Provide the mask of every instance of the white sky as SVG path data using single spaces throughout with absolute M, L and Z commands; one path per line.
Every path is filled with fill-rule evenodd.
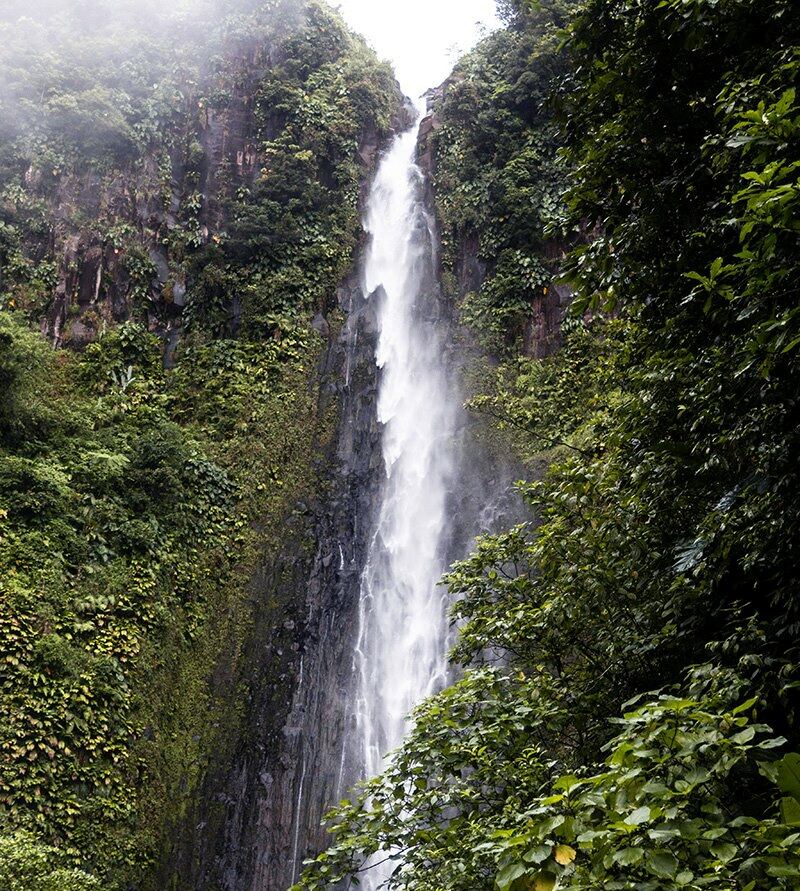
M 403 89 L 412 97 L 417 97 L 429 88 L 437 86 L 447 77 L 458 57 L 472 47 L 480 37 L 483 29 L 490 29 L 497 26 L 494 0 L 330 0 L 333 6 L 338 6 L 350 25 L 368 40 L 381 57 L 393 63 Z

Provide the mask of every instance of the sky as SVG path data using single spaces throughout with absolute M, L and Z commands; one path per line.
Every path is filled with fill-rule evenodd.
M 494 0 L 331 0 L 332 5 L 338 6 L 350 25 L 370 42 L 381 57 L 393 63 L 402 87 L 409 96 L 416 97 L 428 89 L 438 85 L 447 77 L 459 55 L 471 48 L 480 38 L 483 29 L 490 29 L 497 26 Z

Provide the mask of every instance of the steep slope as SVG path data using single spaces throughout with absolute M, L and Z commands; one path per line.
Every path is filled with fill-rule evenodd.
M 342 319 L 336 296 L 360 239 L 359 202 L 377 150 L 402 106 L 393 77 L 326 6 L 312 2 L 195 4 L 187 14 L 101 0 L 4 11 L 2 26 L 0 134 L 0 374 L 0 551 L 4 660 L 0 730 L 0 871 L 29 887 L 89 888 L 95 875 L 105 887 L 162 887 L 158 863 L 174 863 L 174 831 L 207 810 L 208 777 L 242 748 L 274 745 L 289 708 L 315 550 L 333 488 L 322 469 L 335 448 L 340 405 L 328 392 L 334 344 Z M 27 327 L 31 321 L 55 344 L 80 349 L 53 353 Z M 246 721 L 258 699 L 267 703 L 255 728 Z M 53 874 L 61 865 L 82 867 L 81 875 Z
M 565 251 L 576 236 L 567 235 L 561 198 L 566 171 L 557 154 L 563 142 L 550 100 L 556 81 L 567 73 L 566 58 L 558 52 L 557 29 L 567 24 L 570 2 L 549 3 L 533 20 L 497 31 L 459 62 L 449 80 L 429 94 L 430 112 L 419 134 L 421 166 L 428 172 L 441 231 L 443 282 L 447 296 L 457 305 L 460 322 L 471 330 L 481 349 L 502 356 L 521 354 L 543 357 L 552 354 L 560 343 L 560 327 L 571 291 L 557 281 Z
M 204 800 L 215 803 L 190 822 L 174 868 L 178 888 L 217 887 L 231 891 L 288 888 L 299 876 L 304 860 L 325 848 L 324 814 L 356 782 L 376 773 L 386 752 L 400 742 L 407 713 L 420 698 L 447 682 L 448 604 L 437 581 L 444 566 L 467 553 L 476 533 L 488 530 L 509 505 L 505 462 L 479 442 L 464 410 L 457 375 L 463 363 L 450 306 L 444 300 L 436 278 L 437 239 L 420 172 L 414 163 L 416 127 L 409 126 L 382 158 L 366 207 L 364 226 L 369 236 L 358 271 L 339 295 L 348 320 L 329 356 L 329 396 L 341 405 L 339 432 L 327 459 L 327 492 L 311 562 L 298 570 L 310 573 L 306 613 L 296 637 L 290 710 L 280 733 L 264 744 L 276 700 L 264 694 L 249 704 L 253 732 L 211 780 Z
M 4 303 L 41 317 L 47 333 L 58 343 L 85 344 L 108 322 L 134 318 L 161 332 L 195 324 L 214 335 L 244 330 L 253 336 L 272 336 L 282 322 L 289 326 L 300 311 L 330 307 L 335 288 L 347 271 L 356 241 L 360 184 L 397 97 L 392 77 L 325 7 L 301 2 L 249 3 L 243 1 L 222 17 L 201 4 L 185 14 L 154 13 L 148 21 L 133 3 L 112 12 L 102 2 L 94 12 L 83 4 L 66 4 L 70 12 L 16 20 L 4 25 L 2 146 Z

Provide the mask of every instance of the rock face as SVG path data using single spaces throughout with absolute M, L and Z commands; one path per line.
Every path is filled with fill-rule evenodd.
M 572 298 L 572 290 L 568 285 L 554 284 L 532 301 L 522 340 L 522 353 L 533 358 L 543 358 L 554 355 L 562 345 L 562 325 Z M 480 254 L 480 233 L 476 231 L 459 232 L 456 242 L 456 257 L 450 272 L 454 280 L 450 298 L 458 305 L 469 293 L 478 293 L 492 272 L 492 262 Z M 418 150 L 418 162 L 427 179 L 431 206 L 437 207 L 437 157 L 438 143 L 444 124 L 442 108 L 449 89 L 456 80 L 452 78 L 427 93 L 428 111 L 420 126 Z M 545 245 L 544 256 L 555 271 L 569 246 L 554 240 Z
M 205 245 L 213 242 L 226 227 L 224 203 L 237 189 L 251 186 L 259 170 L 253 97 L 265 66 L 276 64 L 275 47 L 254 44 L 241 46 L 235 63 L 240 73 L 224 111 L 213 111 L 189 95 L 174 128 L 183 132 L 183 139 L 174 140 L 167 154 L 157 148 L 105 175 L 80 170 L 62 173 L 54 190 L 50 189 L 35 161 L 25 175 L 25 186 L 32 198 L 44 202 L 53 224 L 43 244 L 26 246 L 31 255 L 53 256 L 55 264 L 54 298 L 41 322 L 43 332 L 57 346 L 81 347 L 95 338 L 103 326 L 145 313 L 148 327 L 167 342 L 179 327 L 187 289 L 180 262 L 170 242 L 194 195 L 202 196 L 196 210 L 196 238 Z M 131 237 L 137 246 L 131 252 Z
M 377 335 L 374 313 L 354 278 L 340 289 L 339 302 L 347 321 L 338 336 L 331 339 L 320 367 L 324 403 L 339 414 L 338 434 L 330 451 L 319 458 L 329 466 L 327 492 L 293 528 L 287 528 L 286 552 L 270 560 L 254 583 L 254 592 L 264 605 L 262 622 L 257 621 L 249 660 L 252 676 L 246 733 L 238 743 L 231 761 L 220 763 L 207 778 L 194 819 L 186 824 L 163 876 L 165 887 L 199 891 L 284 891 L 295 881 L 303 860 L 325 848 L 325 833 L 321 825 L 322 815 L 336 799 L 344 729 L 344 700 L 348 691 L 359 584 L 382 470 L 379 429 L 376 418 L 377 370 L 374 359 Z M 275 601 L 288 604 L 282 628 L 274 627 Z
M 186 96 L 174 110 L 174 119 L 164 126 L 163 139 L 134 158 L 119 158 L 104 174 L 82 164 L 48 176 L 46 156 L 35 157 L 22 179 L 26 202 L 34 203 L 48 221 L 48 229 L 25 234 L 24 255 L 53 261 L 51 298 L 41 316 L 42 333 L 57 346 L 83 347 L 107 327 L 136 317 L 167 344 L 173 344 L 183 324 L 184 311 L 202 264 L 191 265 L 188 260 L 219 249 L 229 235 L 231 206 L 240 196 L 254 190 L 264 173 L 266 146 L 284 131 L 286 112 L 266 110 L 262 93 L 274 70 L 286 62 L 287 45 L 282 32 L 271 40 L 240 38 L 225 52 L 223 72 L 200 84 L 186 86 Z M 362 128 L 356 157 L 366 180 L 373 167 L 381 142 L 376 123 Z M 225 306 L 225 335 L 236 335 L 239 331 L 242 309 L 240 297 L 234 295 L 231 306 Z M 224 90 L 225 100 L 214 107 L 204 96 Z M 9 214 L 23 213 L 12 198 L 5 199 Z M 398 124 L 407 112 L 398 111 Z
M 200 790 L 193 812 L 187 815 L 161 873 L 164 887 L 197 891 L 285 891 L 295 880 L 304 860 L 327 846 L 321 817 L 337 799 L 347 694 L 349 689 L 360 580 L 383 469 L 376 409 L 378 378 L 375 356 L 378 335 L 374 307 L 363 293 L 357 271 L 339 288 L 337 304 L 346 321 L 339 331 L 320 313 L 312 326 L 329 342 L 312 386 L 320 388 L 319 412 L 336 416 L 336 432 L 331 444 L 316 456 L 321 487 L 316 504 L 299 506 L 287 528 L 282 553 L 269 555 L 253 584 L 256 618 L 249 645 L 245 683 L 249 689 L 245 729 L 232 748 L 222 751 Z M 360 148 L 361 159 L 373 169 L 382 146 L 375 134 L 364 139 Z M 408 108 L 401 107 L 392 122 L 395 132 L 411 124 Z M 370 182 L 365 178 L 362 198 Z
M 360 275 L 355 273 L 339 290 L 338 303 L 347 320 L 338 335 L 330 334 L 330 322 L 319 316 L 314 326 L 331 336 L 319 370 L 324 410 L 334 410 L 338 418 L 337 434 L 327 452 L 320 454 L 320 476 L 328 481 L 322 496 L 288 527 L 284 553 L 267 563 L 254 586 L 254 594 L 264 606 L 252 638 L 249 666 L 251 693 L 247 706 L 247 729 L 231 753 L 224 753 L 207 777 L 195 813 L 189 816 L 163 875 L 163 887 L 185 891 L 286 891 L 297 879 L 304 860 L 319 853 L 329 843 L 321 819 L 354 780 L 354 769 L 346 758 L 347 706 L 353 683 L 353 660 L 361 579 L 378 509 L 384 471 L 377 408 L 379 373 L 375 360 L 378 333 L 375 309 L 378 295 L 364 295 Z M 448 548 L 454 559 L 467 553 L 477 532 L 492 528 L 499 517 L 519 516 L 517 500 L 509 492 L 517 469 L 490 455 L 467 429 L 463 438 L 465 476 L 452 496 Z M 436 325 L 453 326 L 450 310 L 436 281 L 429 281 L 431 318 Z M 444 337 L 448 347 L 444 361 L 454 366 L 461 362 L 457 337 Z M 276 603 L 284 605 L 281 625 L 275 625 Z

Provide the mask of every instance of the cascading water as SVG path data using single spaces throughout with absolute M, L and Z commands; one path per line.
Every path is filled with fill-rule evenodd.
M 350 726 L 352 735 L 345 745 L 350 769 L 344 771 L 343 784 L 381 772 L 386 754 L 402 741 L 412 707 L 447 683 L 449 630 L 447 593 L 438 584 L 447 563 L 448 506 L 458 464 L 460 399 L 457 385 L 445 364 L 436 276 L 434 231 L 423 198 L 423 176 L 414 161 L 417 135 L 415 127 L 397 138 L 379 168 L 368 202 L 365 226 L 371 237 L 364 265 L 364 289 L 377 302 L 379 337 L 376 359 L 381 372 L 378 399 L 378 419 L 381 424 L 385 476 L 377 519 L 361 580 Z M 374 870 L 362 880 L 362 887 L 375 888 L 381 880 L 380 870 Z
M 412 707 L 448 682 L 448 597 L 437 581 L 450 563 L 468 553 L 476 534 L 491 527 L 498 516 L 518 516 L 513 501 L 501 496 L 517 472 L 484 444 L 462 410 L 452 338 L 455 330 L 446 314 L 438 283 L 435 230 L 426 208 L 424 178 L 414 162 L 417 136 L 414 128 L 397 138 L 380 166 L 368 200 L 364 223 L 370 238 L 360 269 L 342 283 L 338 297 L 347 320 L 339 338 L 331 341 L 319 367 L 321 412 L 337 401 L 340 412 L 336 437 L 326 445 L 330 484 L 311 521 L 304 511 L 288 523 L 284 550 L 270 557 L 253 582 L 263 602 L 247 664 L 254 666 L 247 729 L 232 758 L 209 773 L 200 805 L 168 875 L 182 875 L 182 887 L 218 887 L 227 891 L 284 891 L 298 881 L 304 861 L 329 845 L 322 816 L 360 780 L 382 771 L 385 755 L 401 743 Z M 360 887 L 373 891 L 387 874 L 381 866 L 362 874 Z M 287 604 L 288 616 L 276 626 L 274 602 Z

